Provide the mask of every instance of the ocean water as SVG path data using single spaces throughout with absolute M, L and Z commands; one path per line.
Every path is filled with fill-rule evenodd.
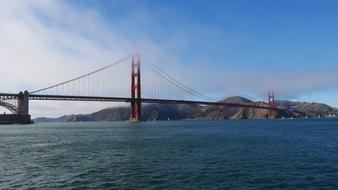
M 72 123 L 17 125 L 0 125 L 0 189 L 179 189 L 338 189 L 338 120 L 286 120 L 264 121 L 260 120 L 248 121 L 174 121 L 135 123 L 123 122 L 99 123 Z

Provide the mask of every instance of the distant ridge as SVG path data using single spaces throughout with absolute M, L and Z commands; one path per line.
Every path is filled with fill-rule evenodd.
M 220 102 L 235 103 L 244 103 L 251 104 L 255 103 L 253 101 L 243 97 L 237 96 L 231 96 L 233 97 L 229 97 L 225 99 L 220 101 Z
M 187 105 L 174 105 L 144 104 L 142 111 L 142 118 L 145 120 L 189 120 L 206 120 L 247 119 L 267 119 L 269 114 L 267 110 L 248 108 L 238 108 L 222 106 L 209 106 Z M 116 108 L 108 108 L 89 114 L 67 115 L 56 118 L 38 118 L 34 119 L 34 122 L 75 122 L 82 121 L 80 122 L 93 121 L 125 121 L 129 119 L 130 115 L 130 107 L 118 107 Z M 294 109 L 303 112 L 309 117 L 332 117 L 338 115 L 338 109 L 321 103 L 295 102 L 287 100 L 277 100 L 275 104 L 279 107 L 289 109 Z M 263 102 L 257 102 L 238 96 L 233 96 L 220 101 L 222 102 L 233 103 L 243 103 L 263 106 L 267 106 L 267 104 Z M 292 116 L 283 113 L 278 113 L 277 118 L 287 118 Z

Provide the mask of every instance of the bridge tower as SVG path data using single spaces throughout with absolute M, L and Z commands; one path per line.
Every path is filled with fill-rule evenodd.
M 271 108 L 276 108 L 275 102 L 275 98 L 274 91 L 270 90 L 269 89 L 268 96 L 268 103 Z M 274 110 L 270 109 L 269 112 L 269 119 L 275 119 L 277 115 L 276 110 Z
M 23 92 L 20 92 L 18 95 L 17 109 L 16 111 L 17 115 L 16 119 L 16 123 L 28 124 L 31 123 L 31 116 L 29 114 L 29 92 L 27 91 Z
M 141 80 L 140 61 L 140 57 L 137 53 L 137 55 L 134 55 L 132 59 L 131 84 L 131 114 L 130 121 L 137 122 L 141 120 Z
M 18 95 L 17 112 L 17 114 L 22 115 L 29 115 L 29 95 L 28 91 L 24 91 L 26 92 L 20 92 Z

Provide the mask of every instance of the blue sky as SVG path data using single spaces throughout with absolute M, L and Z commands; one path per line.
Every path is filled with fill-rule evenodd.
M 135 26 L 135 30 L 124 30 L 120 31 L 128 37 L 145 36 L 155 43 L 166 48 L 171 54 L 177 56 L 183 64 L 192 66 L 196 64 L 211 64 L 216 68 L 229 70 L 248 70 L 260 73 L 270 72 L 274 73 L 280 70 L 284 72 L 290 71 L 296 76 L 298 71 L 302 74 L 309 72 L 309 76 L 317 70 L 326 70 L 337 69 L 338 31 L 338 2 L 331 0 L 286 0 L 280 1 L 260 0 L 254 1 L 250 0 L 222 1 L 184 1 L 163 0 L 159 1 L 75 1 L 74 7 L 86 8 L 90 7 L 99 10 L 105 20 L 113 26 L 122 20 L 130 19 L 130 25 Z M 282 91 L 286 98 L 302 99 L 313 101 L 323 101 L 334 105 L 338 105 L 335 95 L 337 95 L 337 80 L 330 84 L 324 84 L 302 92 Z
M 331 0 L 254 0 L 200 1 L 196 0 L 186 1 L 173 0 L 147 1 L 111 0 L 107 1 L 85 0 L 65 1 L 57 0 L 0 1 L 0 43 L 0 63 L 9 70 L 16 70 L 17 75 L 14 79 L 9 72 L 1 71 L 0 80 L 9 82 L 0 84 L 2 91 L 16 92 L 23 89 L 33 90 L 59 82 L 108 64 L 126 55 L 136 52 L 150 58 L 187 85 L 216 99 L 234 95 L 240 95 L 257 100 L 266 100 L 266 94 L 269 88 L 275 89 L 278 99 L 289 99 L 303 101 L 323 102 L 338 107 L 338 23 L 338 2 Z M 43 112 L 49 115 L 56 115 L 60 112 L 47 113 L 51 105 L 38 103 L 33 114 L 41 116 Z M 97 107 L 80 104 L 78 110 L 94 111 L 105 106 Z M 74 113 L 72 109 L 64 108 L 65 112 Z M 115 84 L 118 89 L 128 85 Z M 61 104 L 58 109 L 67 105 Z M 122 80 L 127 81 L 128 75 Z
M 334 1 L 303 0 L 279 1 L 260 0 L 254 1 L 249 0 L 229 1 L 171 1 L 162 0 L 159 1 L 75 1 L 74 7 L 89 7 L 97 9 L 108 22 L 117 23 L 127 18 L 135 18 L 130 22 L 140 34 L 146 36 L 157 44 L 167 44 L 178 35 L 182 35 L 186 43 L 184 48 L 174 52 L 189 63 L 202 60 L 206 57 L 221 67 L 247 67 L 251 69 L 274 68 L 291 68 L 299 70 L 336 66 L 337 56 L 337 39 L 338 26 L 336 22 L 338 17 L 338 3 Z M 125 35 L 133 37 L 136 31 L 121 30 Z M 137 19 L 139 13 L 142 17 Z

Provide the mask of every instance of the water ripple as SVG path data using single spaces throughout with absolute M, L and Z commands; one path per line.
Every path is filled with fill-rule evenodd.
M 326 121 L 317 120 L 315 124 L 311 121 L 252 121 L 196 122 L 192 121 L 176 122 L 152 122 L 149 127 L 147 123 L 143 123 L 138 126 L 131 126 L 127 123 L 108 123 L 54 124 L 22 126 L 0 126 L 0 189 L 176 189 L 338 189 L 338 121 L 334 120 Z

